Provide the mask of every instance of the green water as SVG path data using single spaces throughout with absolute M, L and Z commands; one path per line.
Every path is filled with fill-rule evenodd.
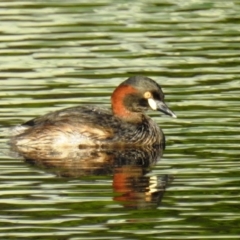
M 196 0 L 192 1 L 154 0 L 141 0 L 136 2 L 103 0 L 89 2 L 80 0 L 66 1 L 23 0 L 0 1 L 0 80 L 1 86 L 0 131 L 0 207 L 0 239 L 49 239 L 53 240 L 108 239 L 240 239 L 239 186 L 240 182 L 239 147 L 239 118 L 240 40 L 239 23 L 240 1 L 235 0 L 223 1 Z M 33 166 L 14 156 L 9 156 L 7 144 L 8 128 L 50 111 L 80 104 L 96 104 L 106 107 L 110 106 L 110 94 L 117 85 L 128 77 L 137 74 L 149 76 L 162 85 L 168 105 L 178 116 L 177 120 L 152 112 L 148 112 L 162 128 L 167 136 L 167 148 L 162 158 L 152 168 L 135 166 L 108 168 L 104 174 L 79 174 L 74 165 L 68 166 L 67 170 L 39 164 Z M 128 194 L 121 192 L 113 179 L 124 176 L 131 176 Z M 143 193 L 151 190 L 158 195 L 150 199 Z

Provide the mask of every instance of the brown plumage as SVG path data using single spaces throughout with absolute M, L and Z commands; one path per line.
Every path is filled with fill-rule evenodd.
M 149 78 L 140 76 L 131 77 L 117 87 L 113 93 L 111 98 L 112 104 L 112 111 L 92 106 L 81 106 L 73 107 L 49 113 L 31 120 L 15 128 L 15 133 L 10 142 L 18 152 L 40 151 L 54 151 L 58 149 L 77 146 L 75 148 L 94 147 L 98 146 L 103 147 L 120 147 L 152 145 L 158 145 L 165 144 L 164 135 L 162 131 L 152 119 L 144 114 L 146 110 L 150 109 L 162 111 L 169 116 L 176 117 L 172 111 L 170 111 L 164 102 L 164 95 L 160 87 L 156 82 Z

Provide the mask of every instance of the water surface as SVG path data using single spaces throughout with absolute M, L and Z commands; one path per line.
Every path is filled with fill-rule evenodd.
M 222 1 L 195 0 L 191 1 L 154 1 L 142 0 L 138 2 L 101 0 L 88 3 L 84 1 L 20 1 L 14 0 L 0 2 L 0 60 L 1 100 L 0 117 L 1 135 L 0 176 L 0 238 L 5 239 L 194 239 L 239 239 L 240 231 L 239 196 L 239 125 L 238 112 L 239 108 L 240 48 L 239 20 L 240 4 L 238 0 Z M 128 77 L 137 74 L 146 75 L 161 84 L 166 95 L 166 101 L 174 112 L 178 115 L 178 119 L 172 119 L 154 112 L 148 112 L 162 128 L 167 136 L 167 148 L 162 158 L 151 168 L 128 164 L 116 166 L 103 174 L 74 175 L 62 174 L 61 169 L 29 164 L 14 156 L 8 156 L 8 148 L 6 144 L 9 127 L 51 111 L 79 104 L 97 104 L 104 107 L 110 107 L 110 94 L 117 85 Z M 148 197 L 142 193 L 152 192 Z

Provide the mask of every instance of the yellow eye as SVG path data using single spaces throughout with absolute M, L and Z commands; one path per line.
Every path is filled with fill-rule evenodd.
M 143 96 L 144 96 L 145 100 L 146 99 L 152 98 L 152 96 L 151 92 L 147 91 L 148 92 L 145 92 Z

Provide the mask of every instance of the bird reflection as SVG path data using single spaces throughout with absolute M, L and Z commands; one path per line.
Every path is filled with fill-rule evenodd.
M 21 157 L 24 157 L 27 162 L 62 177 L 75 178 L 92 175 L 113 175 L 113 182 L 114 200 L 120 203 L 127 208 L 150 208 L 158 206 L 162 199 L 165 191 L 173 179 L 172 176 L 167 175 L 159 176 L 155 176 L 151 175 L 151 167 L 162 157 L 162 146 L 144 148 L 140 147 L 136 148 L 98 149 L 89 148 L 76 150 L 72 151 L 67 149 L 57 152 L 49 152 L 29 151 L 18 153 Z
M 116 201 L 122 202 L 125 207 L 130 208 L 150 208 L 155 207 L 159 205 L 164 195 L 166 189 L 168 185 L 172 182 L 173 178 L 169 175 L 157 176 L 148 176 L 145 174 L 149 173 L 149 169 L 139 166 L 135 166 L 127 165 L 114 169 L 113 180 L 113 188 L 116 194 L 114 198 L 115 202 Z

